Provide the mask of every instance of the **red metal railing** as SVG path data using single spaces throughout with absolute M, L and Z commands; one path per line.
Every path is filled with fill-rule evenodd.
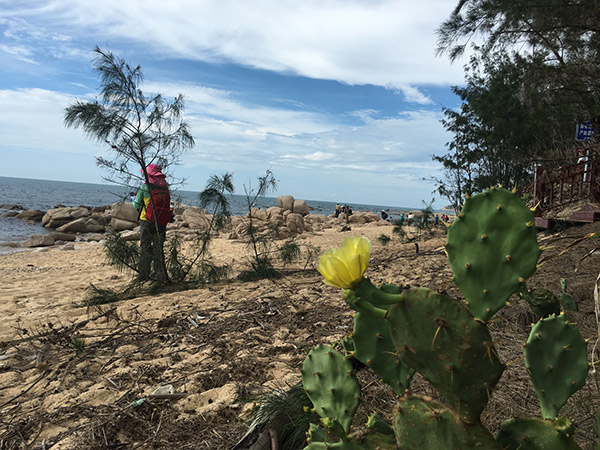
M 535 174 L 534 195 L 535 204 L 539 205 L 536 209 L 536 215 L 541 216 L 543 211 L 547 211 L 560 206 L 564 206 L 582 200 L 586 200 L 597 203 L 600 199 L 600 184 L 598 179 L 599 159 L 593 157 L 571 165 L 562 167 L 558 169 L 548 172 L 541 166 L 537 166 Z

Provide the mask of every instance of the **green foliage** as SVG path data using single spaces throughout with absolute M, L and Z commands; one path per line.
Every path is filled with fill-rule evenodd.
M 86 345 L 86 343 L 85 338 L 82 337 L 77 335 L 73 335 L 71 338 L 71 344 L 78 355 L 84 352 Z
M 357 311 L 353 334 L 354 356 L 373 369 L 400 394 L 395 385 L 401 376 L 391 374 L 398 360 L 410 370 L 415 370 L 432 384 L 443 397 L 448 406 L 430 398 L 413 395 L 407 379 L 407 389 L 394 408 L 392 425 L 380 421 L 358 431 L 350 431 L 351 413 L 356 407 L 359 389 L 354 380 L 349 362 L 329 346 L 318 346 L 303 363 L 303 382 L 308 394 L 321 418 L 323 429 L 311 424 L 309 445 L 304 449 L 373 449 L 388 450 L 403 448 L 431 450 L 468 448 L 521 450 L 528 449 L 579 449 L 573 438 L 574 427 L 570 420 L 557 416 L 560 409 L 570 396 L 583 386 L 588 370 L 586 344 L 576 327 L 561 314 L 542 319 L 533 328 L 524 349 L 528 372 L 540 401 L 543 420 L 536 418 L 518 418 L 503 422 L 495 439 L 481 424 L 480 417 L 504 369 L 491 338 L 486 321 L 505 304 L 507 298 L 534 272 L 539 253 L 534 230 L 528 225 L 529 217 L 514 195 L 497 188 L 485 194 L 479 194 L 466 201 L 452 237 L 451 266 L 473 314 L 460 301 L 424 288 L 405 289 L 388 283 L 377 288 L 365 277 L 351 290 L 344 290 L 344 297 L 349 306 Z M 462 282 L 455 268 L 464 265 L 463 257 L 469 257 L 474 266 L 485 265 L 477 291 L 493 285 L 493 300 L 484 296 L 474 302 L 471 287 L 476 281 Z M 504 266 L 520 260 L 527 261 L 513 272 L 504 270 Z M 469 239 L 476 241 L 475 248 L 469 248 Z
M 301 249 L 298 243 L 293 239 L 289 239 L 283 244 L 279 247 L 280 259 L 285 264 L 289 264 L 294 261 L 298 259 L 301 253 Z
M 251 269 L 242 272 L 239 278 L 243 280 L 255 280 L 265 278 L 275 278 L 279 276 L 279 272 L 275 269 L 270 252 L 272 243 L 277 231 L 272 229 L 270 233 L 264 234 L 259 233 L 254 223 L 255 219 L 252 209 L 256 208 L 258 198 L 266 195 L 277 187 L 276 179 L 269 168 L 263 176 L 258 176 L 258 186 L 252 189 L 251 182 L 244 186 L 248 213 L 246 226 L 244 228 L 244 233 L 248 240 L 248 246 L 251 250 L 251 254 L 250 263 Z
M 309 413 L 305 410 L 312 408 L 312 404 L 305 393 L 301 384 L 293 385 L 289 390 L 269 389 L 257 396 L 248 400 L 258 405 L 249 411 L 248 416 L 250 423 L 249 429 L 253 430 L 257 428 L 269 427 L 276 431 L 279 441 L 280 450 L 298 450 L 306 440 L 306 430 L 310 428 L 311 422 L 318 421 L 318 416 L 314 413 Z
M 391 222 L 393 226 L 392 231 L 392 232 L 400 237 L 401 241 L 403 241 L 404 242 L 407 238 L 406 232 L 404 228 L 403 229 L 404 223 L 401 219 L 395 219 Z
M 382 233 L 377 239 L 383 246 L 386 246 L 391 240 L 391 238 L 387 235 Z
M 111 289 L 106 289 L 98 287 L 90 283 L 85 299 L 81 302 L 83 306 L 92 306 L 113 303 L 124 299 L 131 298 L 130 288 L 128 287 L 122 291 L 118 291 Z
M 239 279 L 243 281 L 256 281 L 262 279 L 275 279 L 280 277 L 281 273 L 273 266 L 272 261 L 269 257 L 260 256 L 256 259 L 250 261 L 250 269 L 242 271 L 238 276 Z
M 600 113 L 600 48 L 595 17 L 590 11 L 596 11 L 598 6 L 595 0 L 560 0 L 512 2 L 503 1 L 474 0 L 460 1 L 452 14 L 438 29 L 438 51 L 455 60 L 470 46 L 471 59 L 466 68 L 466 80 L 462 87 L 452 88 L 462 101 L 461 110 L 445 109 L 443 125 L 454 136 L 448 144 L 449 154 L 434 157 L 445 169 L 445 180 L 439 180 L 439 192 L 457 208 L 465 197 L 496 183 L 523 186 L 532 181 L 531 165 L 535 161 L 547 167 L 569 164 L 574 156 L 573 127 L 584 120 L 591 120 L 594 128 L 598 129 Z
M 107 236 L 104 247 L 105 253 L 109 263 L 120 271 L 128 269 L 137 272 L 139 263 L 140 253 L 139 245 L 137 242 L 127 241 L 121 237 L 119 233 L 114 233 Z

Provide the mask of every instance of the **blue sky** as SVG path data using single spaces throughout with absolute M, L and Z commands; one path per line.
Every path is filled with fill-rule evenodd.
M 145 78 L 142 90 L 174 97 L 181 92 L 185 96 L 186 116 L 197 145 L 185 154 L 174 175 L 187 178 L 186 190 L 202 190 L 210 174 L 233 172 L 237 193 L 243 193 L 243 186 L 270 168 L 279 182 L 276 195 L 290 194 L 300 199 L 417 207 L 434 197 L 431 176 L 441 177 L 440 166 L 431 160 L 431 155 L 445 153 L 445 143 L 452 138 L 441 127 L 442 107 L 457 108 L 459 99 L 450 92 L 450 86 L 463 84 L 462 61 L 451 65 L 445 57 L 435 57 L 435 30 L 457 4 L 451 0 L 394 1 L 380 0 L 168 0 L 97 0 L 93 2 L 77 0 L 0 0 L 0 176 L 8 176 L 98 183 L 106 173 L 95 165 L 95 156 L 111 157 L 106 147 L 86 139 L 81 131 L 63 127 L 64 108 L 78 99 L 91 99 L 97 94 L 99 83 L 90 66 L 94 46 L 110 50 L 133 65 L 141 65 Z M 435 207 L 447 203 L 436 196 Z

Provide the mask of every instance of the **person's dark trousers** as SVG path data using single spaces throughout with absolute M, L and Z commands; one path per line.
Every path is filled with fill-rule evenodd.
M 154 272 L 159 280 L 165 278 L 166 274 L 164 264 L 163 246 L 166 236 L 166 225 L 158 225 L 158 231 L 154 224 L 142 219 L 140 222 L 140 243 L 141 251 L 138 268 L 139 276 L 140 280 L 149 280 L 151 265 L 154 261 Z

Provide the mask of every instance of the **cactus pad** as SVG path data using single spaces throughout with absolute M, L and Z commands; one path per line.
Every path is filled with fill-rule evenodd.
M 535 289 L 529 290 L 525 289 L 521 292 L 519 292 L 519 296 L 528 302 L 533 312 L 540 318 L 548 317 L 554 314 L 560 314 L 561 310 L 561 304 L 558 298 L 551 292 L 545 289 Z
M 404 301 L 391 307 L 386 316 L 397 353 L 401 360 L 419 372 L 434 385 L 452 407 L 456 408 L 463 420 L 468 423 L 478 422 L 480 414 L 486 405 L 490 394 L 502 374 L 504 367 L 498 358 L 487 327 L 481 322 L 474 320 L 462 304 L 444 294 L 438 294 L 426 288 L 418 288 L 403 292 Z
M 564 429 L 564 424 L 557 421 L 534 419 L 536 418 L 524 418 L 520 419 L 510 419 L 502 424 L 496 437 L 497 441 L 501 444 L 503 449 L 510 450 L 581 450 L 570 435 L 565 434 Z M 564 422 L 565 418 L 560 421 Z
M 516 195 L 502 188 L 493 188 L 488 191 L 467 199 L 462 210 L 448 231 L 446 250 L 455 281 L 464 295 L 474 317 L 486 321 L 505 305 L 508 298 L 520 287 L 522 282 L 534 273 L 540 253 L 538 246 L 533 214 Z
M 560 409 L 566 402 L 570 396 L 584 385 L 589 367 L 587 360 L 587 344 L 580 334 L 576 326 L 567 322 L 565 314 L 544 318 L 535 324 L 524 347 L 525 360 L 531 380 L 541 405 L 542 417 L 546 419 L 554 419 Z
M 480 424 L 467 425 L 461 422 L 457 414 L 442 404 L 429 398 L 413 396 L 398 402 L 394 410 L 394 425 L 397 441 L 401 444 L 401 448 L 424 450 L 437 450 L 444 449 L 461 450 L 468 449 L 497 450 L 501 448 L 490 433 Z
M 306 394 L 315 406 L 315 410 L 320 417 L 332 419 L 334 428 L 336 422 L 341 426 L 344 432 L 348 432 L 354 413 L 359 403 L 360 386 L 352 371 L 352 365 L 344 356 L 332 347 L 325 345 L 319 345 L 310 352 L 303 363 L 302 372 L 302 381 Z M 331 429 L 337 434 L 335 429 Z
M 401 395 L 409 386 L 411 377 L 414 370 L 401 361 L 395 354 L 395 347 L 391 338 L 387 321 L 383 318 L 359 312 L 355 315 L 353 337 L 355 358 L 370 368 L 386 383 L 391 386 L 395 393 Z

